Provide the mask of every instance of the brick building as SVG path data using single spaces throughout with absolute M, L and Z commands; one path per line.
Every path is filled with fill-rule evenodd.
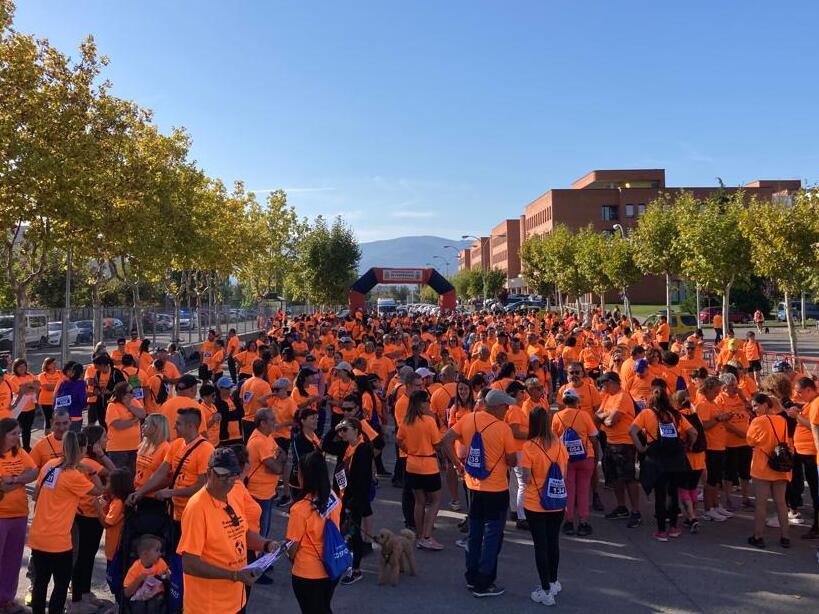
M 574 182 L 570 187 L 549 190 L 526 205 L 520 219 L 506 219 L 491 231 L 491 266 L 507 272 L 507 285 L 512 292 L 523 292 L 527 290 L 520 276 L 521 266 L 519 252 L 520 246 L 527 238 L 551 232 L 555 225 L 563 224 L 575 230 L 591 224 L 598 230 L 612 230 L 617 223 L 627 232 L 636 224 L 648 204 L 664 193 L 687 191 L 699 198 L 706 197 L 721 188 L 717 186 L 701 187 L 670 187 L 666 185 L 665 169 L 627 169 L 623 170 L 594 170 Z M 757 180 L 742 187 L 748 198 L 755 196 L 764 200 L 785 196 L 801 188 L 800 180 Z M 664 285 L 661 280 L 648 278 L 629 292 L 632 301 L 645 303 L 664 302 Z M 729 192 L 740 188 L 724 188 Z M 473 254 L 472 267 L 476 266 Z

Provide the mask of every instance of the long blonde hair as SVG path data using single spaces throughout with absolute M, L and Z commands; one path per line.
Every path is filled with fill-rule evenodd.
M 149 415 L 145 418 L 143 430 L 146 432 L 151 432 L 151 436 L 144 435 L 137 453 L 143 455 L 156 450 L 163 442 L 170 442 L 170 431 L 167 417 L 162 414 L 157 413 Z M 154 427 L 151 429 L 146 427 Z

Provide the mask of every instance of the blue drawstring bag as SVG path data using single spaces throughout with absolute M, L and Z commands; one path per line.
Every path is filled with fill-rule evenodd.
M 352 555 L 336 524 L 328 516 L 325 520 L 325 525 L 323 533 L 323 562 L 325 570 L 330 580 L 334 581 L 340 578 L 348 569 L 352 567 L 353 559 Z
M 486 479 L 491 472 L 487 470 L 486 461 L 481 431 L 477 431 L 477 419 L 475 416 L 475 431 L 470 442 L 464 466 L 464 470 L 472 477 L 479 480 Z
M 680 391 L 687 390 L 687 387 L 685 379 L 683 376 L 678 375 L 676 379 L 676 391 Z
M 549 460 L 551 464 L 542 488 L 540 492 L 540 503 L 544 510 L 561 510 L 566 507 L 567 497 L 565 482 L 562 472 L 558 464 L 552 461 L 544 449 L 544 453 Z
M 586 450 L 582 440 L 578 433 L 570 426 L 563 431 L 562 441 L 567 450 L 570 462 L 575 462 L 585 460 L 587 456 Z

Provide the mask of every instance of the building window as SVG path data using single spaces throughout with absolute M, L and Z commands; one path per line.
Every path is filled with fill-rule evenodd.
M 605 221 L 618 221 L 618 205 L 602 205 L 602 219 Z
M 634 217 L 634 205 L 632 204 L 626 204 L 625 207 L 625 217 L 630 218 Z
M 642 216 L 645 212 L 645 204 L 643 203 L 639 203 L 638 206 L 637 210 L 638 212 L 638 216 Z

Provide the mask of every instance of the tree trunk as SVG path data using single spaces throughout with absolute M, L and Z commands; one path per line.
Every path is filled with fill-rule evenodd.
M 557 286 L 555 290 L 556 294 L 556 299 L 558 311 L 562 314 L 563 310 L 563 306 L 562 299 L 560 291 L 558 287 Z
M 15 299 L 13 353 L 11 357 L 12 361 L 17 358 L 26 358 L 26 310 L 28 303 L 25 286 L 18 286 L 15 291 Z
M 140 300 L 139 287 L 138 283 L 134 283 L 132 287 L 133 306 L 134 322 L 132 322 L 131 330 L 133 330 L 135 324 L 136 329 L 139 337 L 141 340 L 143 337 L 143 333 L 142 318 Z
M 102 340 L 102 316 L 101 303 L 99 295 L 99 281 L 95 281 L 91 286 L 92 314 L 92 343 L 95 345 Z
M 699 327 L 701 307 L 701 298 L 699 285 L 697 283 L 695 293 L 696 291 L 696 318 L 698 323 L 698 327 Z
M 631 308 L 630 300 L 629 300 L 626 287 L 623 287 L 622 290 L 623 297 L 624 307 L 629 324 L 631 326 L 632 315 Z
M 172 297 L 174 309 L 173 320 L 173 333 L 172 342 L 176 344 L 180 336 L 180 328 L 179 324 L 180 310 L 180 297 L 177 295 L 173 295 Z
M 801 295 L 800 303 L 801 302 L 800 308 L 801 312 L 801 327 L 804 331 L 806 327 L 805 300 L 805 292 L 802 290 Z
M 601 315 L 605 314 L 606 309 L 605 292 L 606 291 L 601 291 L 600 296 L 600 301 Z
M 666 314 L 670 323 L 672 320 L 671 313 L 671 277 L 670 273 L 665 273 L 666 283 Z
M 732 283 L 731 281 L 724 287 L 722 310 L 723 324 L 722 322 L 723 330 L 723 336 L 727 335 L 727 333 L 729 326 L 729 314 L 730 294 Z
M 793 365 L 795 370 L 799 368 L 799 360 L 797 340 L 790 303 L 791 298 L 789 291 L 784 291 L 784 300 L 786 307 L 785 311 L 788 334 Z

